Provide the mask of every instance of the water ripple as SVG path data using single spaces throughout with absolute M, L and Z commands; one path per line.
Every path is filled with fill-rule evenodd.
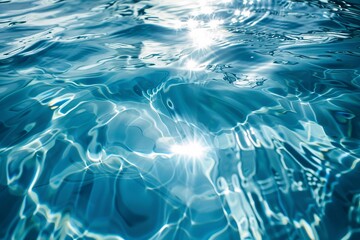
M 276 0 L 161 1 L 157 0 L 95 1 L 76 1 L 48 0 L 34 1 L 0 0 L 0 151 L 0 197 L 3 207 L 0 211 L 0 239 L 277 239 L 359 239 L 360 181 L 359 177 L 360 141 L 360 117 L 359 21 L 360 5 L 354 0 L 318 0 L 314 1 Z

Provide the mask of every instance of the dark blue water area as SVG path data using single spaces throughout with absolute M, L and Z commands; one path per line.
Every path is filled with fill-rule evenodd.
M 196 1 L 146 0 L 102 1 L 0 0 L 0 239 L 214 239 L 360 239 L 360 3 L 356 0 L 200 0 Z

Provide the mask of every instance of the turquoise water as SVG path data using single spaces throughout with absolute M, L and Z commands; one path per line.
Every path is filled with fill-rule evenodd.
M 360 239 L 360 3 L 356 0 L 243 0 L 173 1 L 169 0 L 123 1 L 0 0 L 0 239 L 314 239 Z

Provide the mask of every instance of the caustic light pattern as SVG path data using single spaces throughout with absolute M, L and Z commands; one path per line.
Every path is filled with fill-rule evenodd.
M 0 239 L 238 239 L 360 239 L 360 74 L 359 62 L 360 4 L 355 0 L 184 0 L 180 1 L 160 0 L 87 1 L 81 0 L 0 0 Z

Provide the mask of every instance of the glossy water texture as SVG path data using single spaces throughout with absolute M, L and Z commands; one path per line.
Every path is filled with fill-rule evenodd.
M 242 0 L 186 0 L 110 1 L 0 0 L 0 239 L 356 239 L 360 239 L 360 5 L 356 0 Z

